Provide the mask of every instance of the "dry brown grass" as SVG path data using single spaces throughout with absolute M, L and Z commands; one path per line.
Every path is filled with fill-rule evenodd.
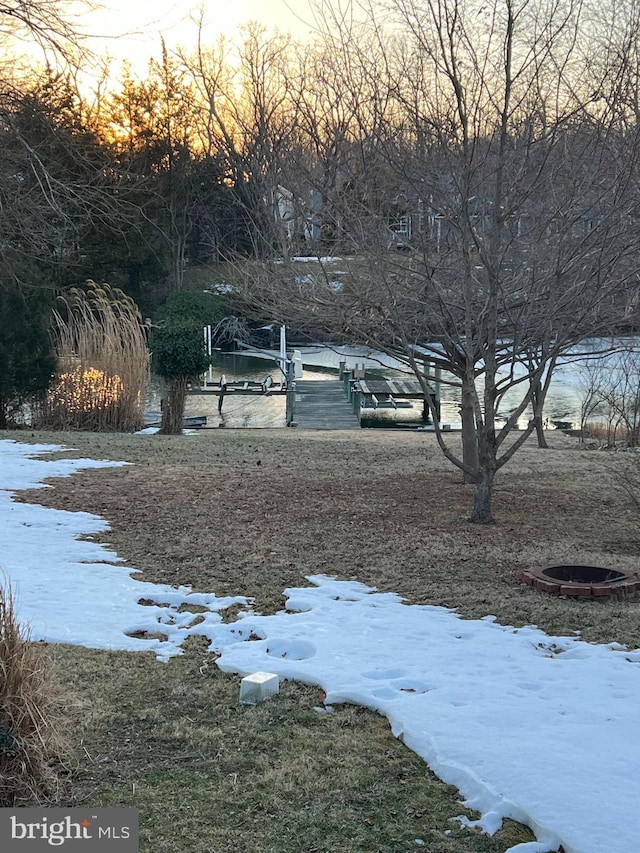
M 88 472 L 55 484 L 55 489 L 31 494 L 27 499 L 61 508 L 92 511 L 107 518 L 113 528 L 108 538 L 114 549 L 152 581 L 190 584 L 200 591 L 255 596 L 257 609 L 270 613 L 282 607 L 284 588 L 306 584 L 305 575 L 323 573 L 358 580 L 405 596 L 410 602 L 438 604 L 456 608 L 469 618 L 493 614 L 504 624 L 536 624 L 553 634 L 581 630 L 586 640 L 617 641 L 640 647 L 640 602 L 588 602 L 545 596 L 518 582 L 521 571 L 539 564 L 574 562 L 637 570 L 640 539 L 637 510 L 618 485 L 618 474 L 631 464 L 636 454 L 585 451 L 577 440 L 556 432 L 548 434 L 551 450 L 539 450 L 532 440 L 498 476 L 495 489 L 496 526 L 469 525 L 473 486 L 462 486 L 457 472 L 443 459 L 431 434 L 376 430 L 353 433 L 284 430 L 211 430 L 185 437 L 74 434 L 67 437 L 67 456 L 85 455 L 134 462 L 133 466 Z M 28 440 L 61 442 L 59 433 L 36 433 Z M 24 441 L 25 432 L 11 435 Z
M 548 452 L 529 442 L 497 477 L 495 499 L 496 526 L 468 525 L 472 492 L 444 460 L 429 434 L 376 430 L 356 433 L 279 430 L 214 430 L 178 437 L 16 432 L 6 436 L 17 440 L 68 445 L 60 455 L 130 461 L 134 466 L 87 471 L 53 483 L 55 488 L 24 494 L 23 499 L 63 509 L 92 511 L 108 519 L 113 530 L 100 536 L 147 580 L 192 585 L 196 590 L 256 596 L 256 609 L 270 613 L 282 607 L 284 588 L 306 584 L 305 575 L 321 572 L 358 580 L 404 595 L 409 602 L 450 605 L 469 618 L 495 614 L 503 624 L 536 624 L 554 634 L 579 630 L 588 641 L 640 643 L 640 601 L 582 601 L 542 595 L 517 581 L 521 570 L 540 563 L 585 562 L 637 570 L 640 535 L 637 509 L 617 484 L 617 476 L 636 455 L 585 451 L 576 439 L 552 432 Z M 391 736 L 386 721 L 361 709 L 341 708 L 334 714 L 317 714 L 318 689 L 285 683 L 279 697 L 258 710 L 238 706 L 238 679 L 218 672 L 212 655 L 196 645 L 166 665 L 147 655 L 127 655 L 64 647 L 54 649 L 59 678 L 73 697 L 72 715 L 79 762 L 73 776 L 72 804 L 140 807 L 142 852 L 179 851 L 186 853 L 313 853 L 394 853 L 416 849 L 412 839 L 423 838 L 434 853 L 500 853 L 517 842 L 532 839 L 524 828 L 511 824 L 491 840 L 449 822 L 463 810 L 453 790 L 434 779 L 424 764 Z
M 43 646 L 29 642 L 28 634 L 18 624 L 10 588 L 0 586 L 0 807 L 21 807 L 55 802 L 60 792 L 59 778 L 51 763 L 52 759 L 60 754 L 63 744 L 59 723 L 59 713 L 49 654 Z
M 88 290 L 72 289 L 60 298 L 59 310 L 54 312 L 54 344 L 58 359 L 57 376 L 38 418 L 39 425 L 51 429 L 74 429 L 130 432 L 142 427 L 144 398 L 149 376 L 149 356 L 140 313 L 134 301 L 117 289 L 89 282 Z

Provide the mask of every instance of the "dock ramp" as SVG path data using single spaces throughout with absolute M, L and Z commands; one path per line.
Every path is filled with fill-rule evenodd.
M 293 421 L 301 428 L 307 429 L 330 430 L 346 429 L 353 430 L 360 429 L 359 419 L 345 395 L 343 383 L 339 380 L 296 380 L 295 387 L 295 411 Z

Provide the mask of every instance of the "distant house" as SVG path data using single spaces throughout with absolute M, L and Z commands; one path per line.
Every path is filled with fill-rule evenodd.
M 282 185 L 278 185 L 273 193 L 273 202 L 274 214 L 277 222 L 282 224 L 286 236 L 288 241 L 292 241 L 296 231 L 296 222 L 298 218 L 294 194 Z
M 457 245 L 462 235 L 464 222 L 473 229 L 477 236 L 487 235 L 495 223 L 491 191 L 478 184 L 473 195 L 463 199 L 452 175 L 442 172 L 431 172 L 386 189 L 378 198 L 375 209 L 369 211 L 359 205 L 358 197 L 351 203 L 349 182 L 342 182 L 336 204 L 313 187 L 306 202 L 281 184 L 273 192 L 274 213 L 288 243 L 307 247 L 312 254 L 322 247 L 341 252 L 355 249 L 350 244 L 353 238 L 378 239 L 380 244 L 395 252 L 409 253 L 418 248 L 431 252 L 444 252 Z M 563 212 L 550 208 L 547 198 L 528 198 L 518 208 L 518 212 L 501 224 L 503 242 L 523 257 L 543 235 L 563 234 L 579 239 L 585 236 L 609 215 L 603 203 L 593 203 L 587 198 Z M 351 222 L 350 215 L 358 218 Z

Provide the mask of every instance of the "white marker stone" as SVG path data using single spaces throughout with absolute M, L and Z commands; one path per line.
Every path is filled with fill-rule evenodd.
M 262 672 L 257 672 L 245 677 L 241 680 L 240 695 L 240 704 L 256 705 L 279 693 L 279 678 L 277 674 Z

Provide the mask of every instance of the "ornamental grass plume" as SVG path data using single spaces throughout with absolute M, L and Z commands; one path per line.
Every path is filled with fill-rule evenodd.
M 51 762 L 62 751 L 63 741 L 59 731 L 59 714 L 48 655 L 42 645 L 30 642 L 28 633 L 23 632 L 18 623 L 10 587 L 0 585 L 0 808 L 33 806 L 56 802 L 60 792 L 60 780 Z
M 130 432 L 142 428 L 144 420 L 144 399 L 149 376 L 150 357 L 141 315 L 134 301 L 119 289 L 89 281 L 84 288 L 71 288 L 58 298 L 58 308 L 54 312 L 53 340 L 58 362 L 57 373 L 37 423 L 40 428 Z

